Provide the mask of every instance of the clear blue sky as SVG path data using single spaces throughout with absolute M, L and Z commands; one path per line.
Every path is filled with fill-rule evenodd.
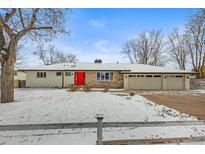
M 66 23 L 67 29 L 71 32 L 70 36 L 61 35 L 60 37 L 53 42 L 59 49 L 66 53 L 72 53 L 76 55 L 80 62 L 93 62 L 97 58 L 101 58 L 105 62 L 114 62 L 118 61 L 122 63 L 129 61 L 120 54 L 121 50 L 126 41 L 130 39 L 135 37 L 139 32 L 146 30 L 161 29 L 165 38 L 166 38 L 167 34 L 171 31 L 173 27 L 179 27 L 182 31 L 184 25 L 187 21 L 190 14 L 197 10 L 195 9 L 141 9 L 136 9 L 72 9 L 72 13 Z M 30 51 L 34 51 L 34 48 L 28 47 L 27 49 L 28 65 L 37 65 L 40 63 L 32 56 Z

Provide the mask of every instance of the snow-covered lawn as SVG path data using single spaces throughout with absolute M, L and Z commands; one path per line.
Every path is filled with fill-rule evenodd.
M 95 116 L 97 114 L 104 114 L 104 121 L 145 121 L 168 120 L 192 120 L 197 118 L 175 111 L 164 106 L 160 106 L 146 99 L 142 96 L 136 95 L 133 97 L 125 96 L 121 96 L 119 92 L 106 92 L 108 93 L 100 92 L 70 92 L 64 89 L 17 89 L 15 92 L 15 98 L 16 102 L 7 104 L 0 104 L 0 124 L 13 124 L 32 123 L 36 123 L 75 122 L 91 122 L 96 121 Z
M 138 95 L 132 97 L 128 96 L 123 96 L 121 91 L 103 93 L 105 92 L 69 92 L 64 89 L 17 89 L 15 92 L 15 102 L 7 104 L 0 104 L 0 124 L 19 124 L 42 123 L 57 123 L 64 122 L 68 123 L 73 122 L 96 122 L 95 115 L 98 114 L 104 114 L 104 121 L 122 122 L 131 121 L 153 121 L 186 120 L 197 120 L 197 118 L 176 111 L 167 107 L 158 105 Z M 0 144 L 95 144 L 96 138 L 96 129 L 70 129 L 66 130 L 49 130 L 27 131 L 0 132 Z M 153 128 L 109 128 L 104 129 L 103 134 L 104 139 L 143 138 L 174 137 L 172 136 L 188 136 L 205 135 L 205 127 L 175 127 Z

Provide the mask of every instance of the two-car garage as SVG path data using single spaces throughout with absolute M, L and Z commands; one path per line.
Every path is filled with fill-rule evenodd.
M 128 85 L 129 89 L 144 89 L 148 90 L 146 89 L 157 90 L 161 90 L 162 88 L 162 76 L 160 75 L 149 75 L 137 74 L 135 75 L 128 75 Z
M 127 74 L 128 82 L 128 89 L 135 89 L 152 90 L 181 90 L 185 89 L 185 76 L 182 74 L 145 74 L 129 74 L 128 76 Z

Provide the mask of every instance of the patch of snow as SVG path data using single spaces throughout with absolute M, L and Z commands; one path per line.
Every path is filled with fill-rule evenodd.
M 201 94 L 205 93 L 205 91 L 201 90 L 181 90 L 177 91 L 138 91 L 135 93 L 143 96 L 144 95 L 160 95 L 175 96 L 199 96 Z
M 194 93 L 198 93 L 205 94 L 205 89 L 199 89 L 195 90 L 190 90 Z

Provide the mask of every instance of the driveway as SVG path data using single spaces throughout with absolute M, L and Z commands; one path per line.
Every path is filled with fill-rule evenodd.
M 164 105 L 171 108 L 175 109 L 180 112 L 192 115 L 201 119 L 205 120 L 205 90 L 194 90 L 190 91 L 172 91 L 168 92 L 152 91 L 138 91 L 137 93 L 141 95 L 149 100 L 154 102 L 160 105 Z

